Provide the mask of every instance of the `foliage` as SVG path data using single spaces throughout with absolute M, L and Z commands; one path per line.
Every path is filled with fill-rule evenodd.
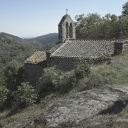
M 51 93 L 60 93 L 62 94 L 67 92 L 70 91 L 70 90 L 74 84 L 75 81 L 74 74 L 75 76 L 74 72 L 70 71 L 72 72 L 67 72 L 65 73 L 61 71 L 56 69 L 53 67 L 49 68 L 44 69 L 44 72 L 39 82 L 38 88 L 40 96 L 42 97 L 47 95 Z
M 24 40 L 18 37 L 4 33 L 0 33 L 0 87 L 2 87 L 4 91 L 4 88 L 7 88 L 8 92 L 6 103 L 4 104 L 4 108 L 11 107 L 14 98 L 13 93 L 14 95 L 14 91 L 16 91 L 18 86 L 23 82 L 23 69 L 22 67 L 23 63 L 27 57 L 31 55 L 35 48 L 31 45 L 24 42 Z M 5 94 L 6 96 L 6 93 Z
M 123 5 L 122 10 L 123 8 L 122 15 L 125 16 L 127 15 L 128 17 L 128 2 L 127 2 Z
M 3 70 L 3 66 L 4 68 L 10 61 L 15 60 L 20 64 L 24 63 L 23 62 L 26 58 L 27 57 L 33 52 L 35 48 L 31 45 L 24 43 L 23 40 L 17 37 L 17 38 L 10 35 L 5 34 L 1 33 L 3 34 L 0 33 L 0 66 Z
M 3 85 L 5 85 L 6 84 L 5 79 L 4 72 L 1 68 L 0 70 L 0 86 Z
M 0 77 L 2 76 L 5 77 L 3 78 L 8 77 L 3 74 L 3 73 L 8 70 L 8 69 L 11 70 L 13 69 L 9 69 L 9 66 L 10 64 L 10 66 L 14 64 L 17 67 L 15 68 L 21 67 L 22 64 L 23 66 L 23 63 L 27 57 L 31 55 L 35 48 L 33 46 L 26 43 L 21 38 L 17 37 L 4 33 L 0 33 Z
M 83 78 L 88 76 L 90 73 L 90 68 L 87 63 L 80 62 L 82 63 L 79 63 L 76 69 L 71 71 L 65 72 L 63 72 L 59 70 L 55 69 L 55 67 L 48 68 L 44 69 L 43 75 L 42 76 L 39 82 L 38 88 L 40 97 L 43 97 L 51 93 L 64 94 L 71 91 L 74 88 L 78 85 L 78 81 Z
M 18 62 L 14 60 L 9 63 L 8 64 L 6 67 L 4 72 L 6 72 L 4 74 L 6 78 L 5 81 L 6 79 L 7 84 L 7 88 L 12 91 L 15 90 L 17 85 L 16 85 L 18 70 L 19 70 L 19 66 L 20 66 Z
M 0 107 L 3 107 L 3 104 L 6 102 L 8 93 L 8 89 L 4 86 L 0 85 Z
M 30 43 L 35 45 L 37 48 L 37 44 L 38 44 L 40 49 L 42 50 L 42 48 L 45 49 L 49 49 L 53 47 L 57 44 L 58 40 L 58 33 L 51 33 L 49 34 L 48 34 L 34 38 L 26 39 L 26 41 Z
M 19 86 L 16 92 L 16 97 L 17 95 L 16 100 L 18 103 L 19 104 L 24 106 L 28 106 L 37 102 L 38 96 L 38 95 L 35 89 L 28 83 L 21 83 L 21 86 Z
M 78 80 L 85 77 L 86 75 L 87 77 L 90 73 L 90 68 L 89 64 L 85 61 L 84 62 L 80 61 L 80 62 L 76 68 L 75 71 L 75 76 L 77 80 L 78 78 Z
M 82 39 L 114 39 L 127 38 L 128 36 L 128 16 L 120 16 L 120 17 L 113 14 L 106 14 L 106 15 L 101 17 L 101 16 L 96 13 L 94 15 L 93 13 L 85 16 L 84 14 L 82 15 L 78 15 L 76 16 L 77 24 L 76 32 L 77 38 Z

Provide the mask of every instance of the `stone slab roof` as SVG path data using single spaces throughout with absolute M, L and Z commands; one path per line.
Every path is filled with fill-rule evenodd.
M 31 64 L 37 64 L 42 62 L 47 59 L 46 54 L 46 52 L 44 51 L 38 51 L 36 52 L 25 61 L 24 63 Z
M 102 40 L 97 40 L 99 41 L 93 40 L 68 40 L 54 52 L 51 55 L 51 57 L 72 58 L 70 57 L 75 58 L 83 58 L 87 59 L 89 58 L 93 58 L 93 59 L 105 56 L 109 56 L 113 54 L 114 52 L 114 43 L 112 41 Z
M 60 43 L 50 49 L 49 52 L 50 53 L 52 54 L 53 53 L 61 46 L 65 43 Z

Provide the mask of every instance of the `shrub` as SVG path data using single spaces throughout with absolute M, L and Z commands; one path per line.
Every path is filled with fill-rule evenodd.
M 102 86 L 108 83 L 109 81 L 105 78 L 107 77 L 103 77 L 103 76 L 99 74 L 91 73 L 88 78 L 87 84 L 92 88 Z
M 77 80 L 78 78 L 78 80 L 85 77 L 86 75 L 87 77 L 90 73 L 90 68 L 87 62 L 80 62 L 75 70 L 75 76 Z
M 24 106 L 28 106 L 32 104 L 36 103 L 36 102 L 38 98 L 38 96 L 36 90 L 28 83 L 22 83 L 20 87 L 19 85 L 17 92 L 16 90 L 16 97 L 17 95 L 16 99 L 17 103 Z
M 6 80 L 7 84 L 7 88 L 12 91 L 16 90 L 17 88 L 16 81 L 17 81 L 16 77 L 17 79 L 17 74 L 20 66 L 17 61 L 14 60 L 9 63 L 8 64 L 5 69 L 4 73 Z
M 55 86 L 54 88 L 53 81 L 54 83 L 58 81 L 58 75 L 59 73 L 54 69 L 56 68 L 47 68 L 43 70 L 45 71 L 44 72 L 42 76 L 39 81 L 39 84 L 37 85 L 37 89 L 40 97 L 43 97 L 48 94 L 55 91 Z
M 89 75 L 79 80 L 78 83 L 76 90 L 79 91 L 83 91 L 89 89 L 100 87 L 106 85 L 108 82 L 109 84 L 109 82 L 106 77 L 103 76 L 99 74 L 94 74 L 96 73 L 91 72 Z
M 8 91 L 9 93 L 8 89 L 4 86 L 0 86 L 0 108 L 2 108 L 7 99 Z
M 70 90 L 74 84 L 75 82 L 75 75 L 73 71 L 65 72 L 63 72 L 54 68 L 55 67 L 51 67 L 51 68 L 44 69 L 44 73 L 42 77 L 41 77 L 39 81 L 38 90 L 40 97 L 43 97 L 51 93 L 57 93 L 61 94 L 59 93 L 63 94 L 69 91 L 70 91 Z
M 68 71 L 70 72 L 63 73 L 59 76 L 59 80 L 56 84 L 55 82 L 56 89 L 60 92 L 57 93 L 63 94 L 68 92 L 75 86 L 77 81 L 76 80 L 74 71 Z

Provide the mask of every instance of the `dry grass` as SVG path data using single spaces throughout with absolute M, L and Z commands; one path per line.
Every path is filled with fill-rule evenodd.
M 124 84 L 128 83 L 128 54 L 124 54 L 124 55 L 117 56 L 112 58 L 113 63 L 108 65 L 106 64 L 95 66 L 93 66 L 91 70 L 96 74 L 98 74 L 105 78 L 105 79 L 109 81 L 110 84 Z
M 41 115 L 39 114 L 43 114 L 44 110 L 50 106 L 60 98 L 61 97 L 56 97 L 56 95 L 52 94 L 48 96 L 43 99 L 40 104 L 34 105 L 31 106 L 11 116 L 7 117 L 6 116 L 8 112 L 9 111 L 5 111 L 2 113 L 0 113 L 0 120 L 1 118 L 0 122 L 4 128 L 9 128 L 13 126 L 15 124 L 23 124 L 23 126 L 32 121 L 37 117 Z

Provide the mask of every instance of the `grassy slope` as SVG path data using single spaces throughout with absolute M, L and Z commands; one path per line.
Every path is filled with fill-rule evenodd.
M 122 55 L 114 57 L 113 58 L 113 63 L 109 65 L 105 64 L 92 66 L 91 69 L 91 71 L 95 74 L 100 76 L 101 78 L 106 79 L 110 82 L 108 83 L 111 85 L 119 85 L 128 84 L 128 54 L 124 54 L 126 55 Z M 11 116 L 12 117 L 4 118 L 4 117 L 6 114 L 6 112 L 1 113 L 0 115 L 1 123 L 5 126 L 9 127 L 9 124 L 12 124 L 16 122 L 22 122 L 27 123 L 32 119 L 42 113 L 45 109 L 48 104 L 49 107 L 49 104 L 54 103 L 59 97 L 50 96 L 46 98 L 44 98 L 42 103 L 29 107 L 22 111 L 16 114 Z M 121 116 L 128 115 L 128 109 L 127 107 L 118 115 L 114 116 L 114 115 L 100 117 L 97 119 L 101 121 L 98 122 L 105 121 L 107 122 L 105 123 L 113 123 L 113 118 L 116 118 L 121 115 Z M 87 121 L 86 123 L 84 122 L 83 124 L 87 124 Z M 94 120 L 95 122 L 95 119 Z
M 25 109 L 20 112 L 17 113 L 11 116 L 6 118 L 7 117 L 5 117 L 8 112 L 9 111 L 5 111 L 2 113 L 0 113 L 0 118 L 2 126 L 6 127 L 4 128 L 9 128 L 16 124 L 17 124 L 17 122 L 21 124 L 24 124 L 26 126 L 30 122 L 39 116 L 46 108 L 47 107 L 51 104 L 52 104 L 61 97 L 55 97 L 57 96 L 50 94 L 52 95 L 50 95 L 44 99 L 42 101 L 40 104 L 31 106 Z
M 110 84 L 119 84 L 117 85 L 122 84 L 128 84 L 128 53 L 126 53 L 126 54 L 118 56 L 112 58 L 112 64 L 108 65 L 105 64 L 92 67 L 92 71 L 97 74 L 99 74 L 103 77 L 105 77 L 108 81 L 109 79 Z

